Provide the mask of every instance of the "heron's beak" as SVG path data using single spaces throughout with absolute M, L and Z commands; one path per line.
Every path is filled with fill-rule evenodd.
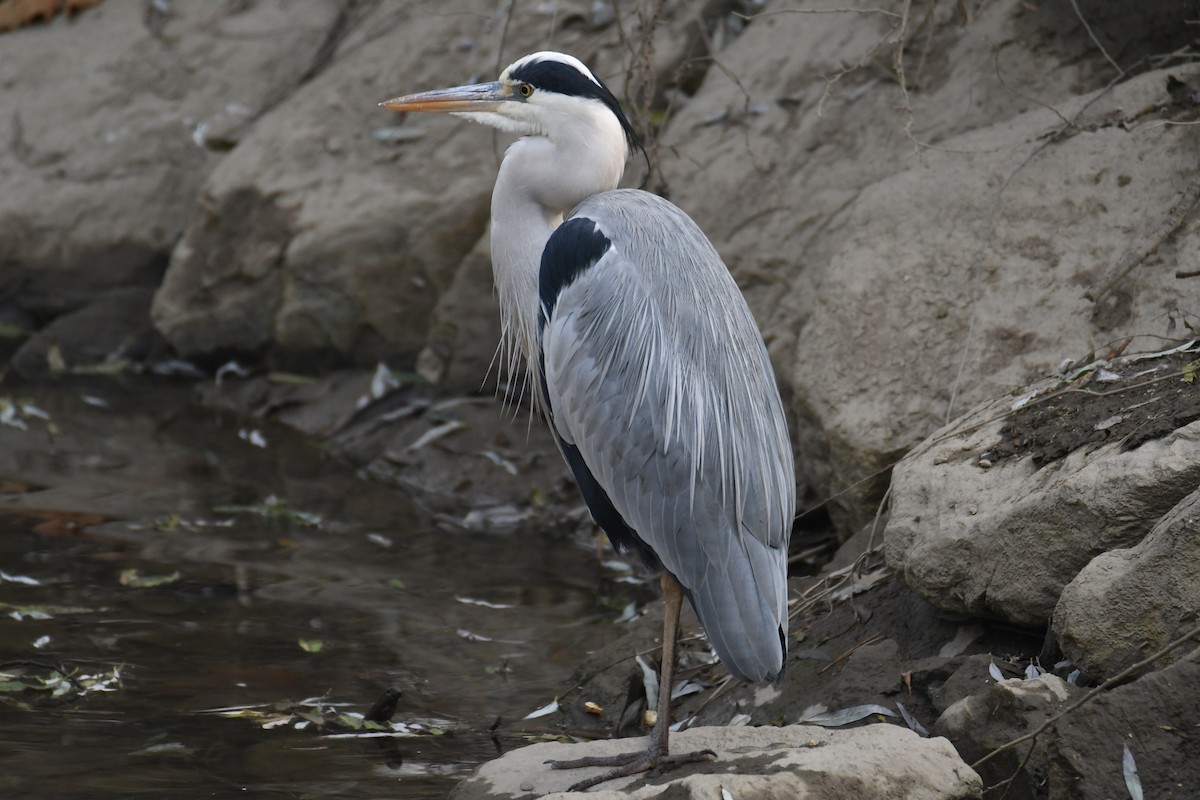
M 497 81 L 417 93 L 396 98 L 380 103 L 381 107 L 401 111 L 424 112 L 485 112 L 497 110 L 503 102 L 511 99 L 511 92 L 501 83 Z

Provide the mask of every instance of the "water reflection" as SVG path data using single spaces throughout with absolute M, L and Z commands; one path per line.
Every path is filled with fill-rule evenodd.
M 78 390 L 33 394 L 28 401 L 50 417 L 0 432 L 0 570 L 11 579 L 0 579 L 0 670 L 32 682 L 55 671 L 79 675 L 117 669 L 124 688 L 111 692 L 0 691 L 0 796 L 87 798 L 167 795 L 420 797 L 441 796 L 476 763 L 519 741 L 509 723 L 490 733 L 494 719 L 516 721 L 561 691 L 579 655 L 619 632 L 595 599 L 600 568 L 563 536 L 543 530 L 502 536 L 434 529 L 396 492 L 362 480 L 297 436 L 272 428 L 266 450 L 237 437 L 238 426 L 188 404 L 184 389 L 102 386 L 107 409 L 83 401 Z M 270 706 L 320 697 L 363 715 L 389 686 L 402 690 L 394 720 L 446 719 L 445 732 L 396 740 L 325 737 L 312 725 L 271 727 L 202 710 L 247 705 Z M 262 511 L 272 501 L 280 514 Z

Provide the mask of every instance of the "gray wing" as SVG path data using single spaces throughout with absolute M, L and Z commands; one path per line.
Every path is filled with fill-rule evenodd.
M 787 585 L 786 576 L 787 543 L 795 508 L 794 468 L 782 405 L 761 336 L 742 295 L 710 243 L 685 213 L 661 198 L 640 191 L 620 190 L 591 197 L 573 212 L 572 219 L 590 218 L 608 243 L 593 265 L 568 271 L 547 290 L 547 260 L 552 254 L 553 237 L 542 261 L 544 327 L 541 334 L 544 386 L 555 430 L 567 446 L 573 446 L 624 521 L 685 588 L 718 655 L 733 674 L 748 682 L 774 678 L 781 672 L 786 652 Z

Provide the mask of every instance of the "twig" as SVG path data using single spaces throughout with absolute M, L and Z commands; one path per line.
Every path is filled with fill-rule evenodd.
M 861 15 L 877 14 L 900 19 L 900 14 L 890 10 L 879 8 L 834 7 L 836 8 L 806 9 L 781 9 L 764 11 L 753 14 L 746 14 L 734 11 L 732 15 L 748 22 L 761 17 L 783 14 L 822 14 L 851 13 Z
M 1125 73 L 1099 41 L 1083 16 L 1076 0 L 1070 0 L 1072 6 L 1077 16 L 1088 35 L 1104 57 L 1117 72 L 1120 78 L 1125 78 Z
M 907 77 L 903 63 L 905 40 L 909 25 L 912 0 L 905 0 L 902 12 L 899 31 L 897 37 L 896 45 L 893 52 L 893 60 L 896 76 L 903 102 L 903 108 L 907 117 L 904 129 L 905 136 L 917 144 L 912 134 L 912 129 L 915 119 L 907 84 Z
M 853 646 L 833 660 L 818 672 L 821 674 L 832 668 L 851 656 L 855 652 L 862 647 L 875 643 L 885 638 L 883 633 L 876 633 L 867 639 Z
M 1026 741 L 1033 740 L 1057 721 L 1089 702 L 1100 694 L 1118 684 L 1139 670 L 1153 663 L 1200 634 L 1200 626 L 1196 626 L 1182 636 L 1169 643 L 1159 650 L 1142 660 L 1131 665 L 1094 688 L 1081 698 L 1057 714 L 1049 718 L 1033 731 L 1010 741 L 995 749 L 972 764 L 971 768 L 977 771 L 980 766 L 1000 754 Z

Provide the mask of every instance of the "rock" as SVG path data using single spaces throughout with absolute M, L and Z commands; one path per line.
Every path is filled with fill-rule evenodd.
M 961 699 L 946 709 L 933 726 L 932 733 L 950 739 L 965 761 L 972 763 L 988 754 L 994 749 L 1035 729 L 1082 694 L 1084 690 L 1070 685 L 1058 677 L 1047 673 L 1029 681 L 1015 678 L 994 683 L 986 690 Z M 1048 770 L 1045 751 L 1039 749 L 1020 772 L 1018 767 L 1026 755 L 1027 747 L 1010 749 L 980 766 L 980 775 L 986 786 L 992 786 L 1016 774 L 1014 797 L 1032 797 L 1034 787 L 1044 780 Z
M 1150 655 L 1197 625 L 1200 612 L 1200 490 L 1196 490 L 1179 502 L 1135 547 L 1107 552 L 1092 559 L 1064 589 L 1054 612 L 1053 628 L 1063 651 L 1091 680 L 1103 680 Z M 1171 663 L 1189 651 L 1186 646 L 1165 657 L 1159 666 Z
M 887 487 L 887 469 L 906 451 L 963 409 L 1019 385 L 1097 342 L 1135 333 L 1163 333 L 1182 288 L 1170 273 L 1177 260 L 1183 270 L 1198 246 L 1195 218 L 1183 228 L 1164 265 L 1135 271 L 1107 301 L 1094 304 L 1081 296 L 1122 254 L 1154 238 L 1180 198 L 1178 164 L 1191 158 L 1190 133 L 1182 126 L 1152 124 L 1166 101 L 1166 72 L 1149 73 L 1122 84 L 1092 104 L 1073 134 L 1050 139 L 1063 120 L 1039 102 L 1071 117 L 1112 79 L 1112 70 L 1072 13 L 1007 0 L 982 6 L 966 23 L 951 5 L 932 8 L 904 51 L 906 67 L 921 83 L 904 98 L 895 84 L 861 65 L 892 56 L 896 22 L 883 14 L 764 13 L 720 54 L 721 69 L 710 70 L 699 92 L 670 120 L 660 152 L 669 195 L 698 221 L 729 265 L 760 321 L 795 421 L 799 475 L 829 506 L 843 537 L 863 525 Z M 1088 17 L 1108 42 L 1120 38 L 1131 52 L 1182 35 L 1166 3 L 1153 3 L 1154 12 L 1140 19 L 1118 19 L 1113 11 Z
M 1064 800 L 1091 800 L 1095 798 L 1122 798 L 1130 796 L 1123 777 L 1122 763 L 1123 743 L 1133 753 L 1144 797 L 1177 800 L 1193 799 L 1200 784 L 1200 741 L 1195 734 L 1200 713 L 1200 666 L 1197 650 L 1194 642 L 1184 647 L 1191 652 L 1183 661 L 1106 692 L 1057 721 L 1046 737 L 1046 750 L 1049 758 L 1048 797 Z
M 263 355 L 285 368 L 312 371 L 328 364 L 415 363 L 422 352 L 421 372 L 442 380 L 452 392 L 479 391 L 495 348 L 498 319 L 488 267 L 480 262 L 477 245 L 488 223 L 490 198 L 500 151 L 492 131 L 441 115 L 398 115 L 378 108 L 378 102 L 405 92 L 465 82 L 495 72 L 497 56 L 486 47 L 447 50 L 447 42 L 472 41 L 493 29 L 494 4 L 474 2 L 477 14 L 430 15 L 371 3 L 333 52 L 329 66 L 257 123 L 205 182 L 199 204 L 172 259 L 154 306 L 155 323 L 178 352 L 194 358 L 234 352 Z M 556 33 L 555 46 L 579 53 L 605 77 L 622 74 L 626 58 L 617 24 L 597 32 L 569 24 L 590 8 L 589 3 L 563 3 L 554 12 L 564 27 Z M 536 8 L 518 5 L 505 29 L 504 57 L 535 50 L 544 43 L 547 21 Z M 664 20 L 681 14 L 690 4 L 674 2 Z M 684 57 L 666 45 L 654 60 Z M 623 24 L 634 25 L 632 10 Z M 438 302 L 451 289 L 446 305 Z
M 108 289 L 133 286 L 156 287 L 207 173 L 253 120 L 289 91 L 308 69 L 337 16 L 338 2 L 304 0 L 294 4 L 247 3 L 211 8 L 203 4 L 104 3 L 73 19 L 60 17 L 42 26 L 5 34 L 0 69 L 0 107 L 8 109 L 6 147 L 0 150 L 0 238 L 4 243 L 0 270 L 20 279 L 20 292 L 6 297 L 44 321 L 84 306 Z M 220 142 L 209 136 L 220 129 Z
M 165 345 L 149 323 L 148 314 L 153 289 L 135 286 L 99 292 L 86 306 L 58 317 L 22 344 L 13 357 L 12 366 L 26 379 L 36 379 L 75 369 L 91 370 L 108 368 L 120 372 L 123 363 L 144 362 L 153 355 L 166 350 Z
M 932 603 L 946 609 L 1002 618 L 1026 625 L 1043 625 L 1050 619 L 1064 587 L 1099 553 L 1137 544 L 1171 508 L 1200 483 L 1200 420 L 1126 452 L 1121 441 L 1086 447 L 1039 468 L 1031 456 L 1008 458 L 985 469 L 979 458 L 1000 446 L 1002 425 L 1012 398 L 985 403 L 937 433 L 901 461 L 893 472 L 891 515 L 885 533 L 887 562 L 912 589 Z
M 408 120 L 412 141 L 393 143 L 374 134 L 401 121 L 376 105 L 403 88 L 445 82 L 444 44 L 474 31 L 479 21 L 470 15 L 414 15 L 372 5 L 344 31 L 323 70 L 260 120 L 205 182 L 196 209 L 174 254 L 153 307 L 154 322 L 180 354 L 195 358 L 233 352 L 257 356 L 269 353 L 280 367 L 310 371 L 351 358 L 362 365 L 388 358 L 412 361 L 424 338 L 429 312 L 450 272 L 475 241 L 486 219 L 488 177 L 474 162 L 487 149 L 487 133 L 449 120 Z M 441 163 L 444 172 L 422 167 Z
M 940 800 L 980 798 L 982 784 L 945 739 L 924 739 L 896 725 L 878 724 L 847 730 L 832 730 L 808 726 L 716 728 L 697 728 L 671 735 L 672 752 L 713 749 L 717 760 L 683 767 L 658 778 L 633 777 L 611 781 L 584 793 L 566 793 L 566 787 L 601 770 L 591 769 L 552 771 L 544 761 L 621 753 L 646 746 L 646 739 L 604 740 L 581 744 L 541 743 L 512 751 L 482 766 L 451 793 L 454 800 L 585 797 L 600 800 L 664 798 L 719 798 L 723 789 L 736 798 L 794 798 L 798 800 L 837 797 Z

